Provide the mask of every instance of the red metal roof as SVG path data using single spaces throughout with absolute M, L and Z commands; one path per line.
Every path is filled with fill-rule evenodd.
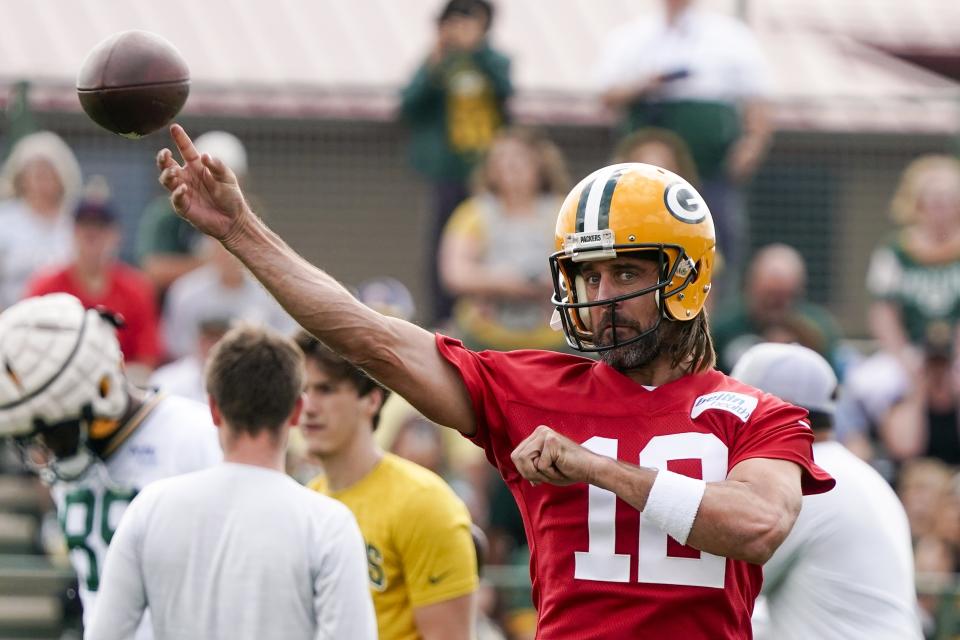
M 72 90 L 75 75 L 87 51 L 105 37 L 119 30 L 137 28 L 159 33 L 175 44 L 190 63 L 193 86 L 187 112 L 275 116 L 393 118 L 397 91 L 431 46 L 434 19 L 442 0 L 165 0 L 0 0 L 0 87 L 22 79 L 32 80 L 35 108 L 72 111 L 79 108 Z M 960 92 L 956 83 L 891 56 L 871 44 L 892 48 L 921 44 L 960 53 L 960 2 L 953 0 L 779 0 L 701 0 L 704 5 L 733 13 L 743 3 L 780 80 L 776 100 L 779 125 L 798 129 L 957 132 L 960 128 Z M 513 107 L 520 120 L 548 122 L 602 122 L 611 119 L 589 92 L 589 78 L 605 33 L 658 3 L 653 0 L 498 0 L 493 41 L 513 57 L 517 94 Z

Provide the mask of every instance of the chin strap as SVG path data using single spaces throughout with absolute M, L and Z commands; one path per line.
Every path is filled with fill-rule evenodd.
M 101 457 L 105 459 L 114 453 L 130 436 L 142 423 L 146 418 L 167 395 L 162 392 L 158 392 L 150 397 L 139 407 L 135 413 L 120 426 L 98 452 Z
M 561 318 L 560 311 L 555 308 L 551 316 L 549 323 L 550 328 L 554 331 L 558 332 L 563 331 L 563 322 Z M 567 298 L 563 298 L 563 302 L 567 302 Z

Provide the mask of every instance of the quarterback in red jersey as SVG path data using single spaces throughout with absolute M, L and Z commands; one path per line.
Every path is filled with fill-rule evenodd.
M 266 227 L 248 207 L 231 172 L 218 160 L 198 153 L 183 129 L 175 125 L 171 132 L 184 162 L 179 165 L 166 148 L 157 155 L 160 177 L 180 215 L 235 253 L 305 329 L 405 398 L 433 421 L 455 428 L 484 448 L 511 488 L 522 513 L 529 538 L 539 638 L 750 638 L 750 614 L 761 583 L 761 565 L 786 537 L 800 509 L 802 494 L 830 490 L 834 481 L 812 462 L 811 433 L 803 411 L 713 371 L 714 356 L 703 305 L 709 291 L 714 251 L 714 227 L 706 204 L 685 180 L 660 168 L 639 164 L 614 165 L 592 173 L 574 188 L 561 208 L 557 225 L 557 252 L 550 259 L 559 324 L 573 348 L 601 353 L 601 361 L 541 351 L 472 352 L 456 341 L 364 307 L 326 273 L 308 264 Z

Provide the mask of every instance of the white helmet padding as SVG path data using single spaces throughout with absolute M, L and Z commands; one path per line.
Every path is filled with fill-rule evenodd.
M 20 301 L 0 314 L 0 437 L 22 437 L 31 435 L 39 428 L 72 420 L 118 419 L 127 408 L 128 398 L 122 367 L 122 357 L 114 325 L 95 310 L 85 310 L 79 300 L 71 295 L 58 293 Z

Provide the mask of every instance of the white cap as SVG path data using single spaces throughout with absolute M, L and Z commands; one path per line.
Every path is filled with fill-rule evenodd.
M 205 153 L 220 160 L 240 178 L 246 177 L 248 170 L 248 165 L 246 149 L 240 140 L 233 134 L 223 131 L 210 131 L 198 137 L 194 142 L 196 148 L 201 154 Z
M 838 379 L 827 361 L 813 350 L 796 344 L 762 343 L 749 348 L 740 358 L 731 372 L 731 377 L 778 397 L 790 403 L 808 410 L 831 414 L 834 410 L 834 396 L 838 383 Z

